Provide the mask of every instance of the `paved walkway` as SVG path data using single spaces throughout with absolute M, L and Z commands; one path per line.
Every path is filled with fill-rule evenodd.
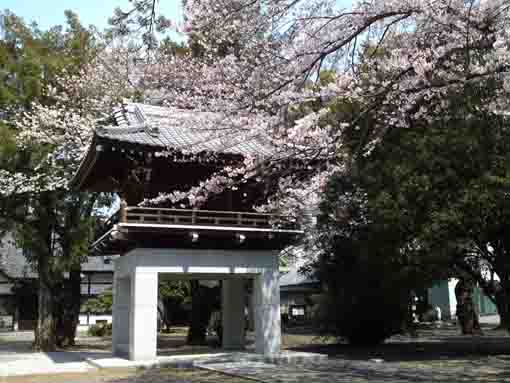
M 162 337 L 159 341 L 158 357 L 154 360 L 133 362 L 129 360 L 112 356 L 110 342 L 100 338 L 77 338 L 78 346 L 70 350 L 44 353 L 31 351 L 30 347 L 33 341 L 33 332 L 17 332 L 0 334 L 0 377 L 46 374 L 75 373 L 84 373 L 99 369 L 145 367 L 179 366 L 190 368 L 199 363 L 213 363 L 217 364 L 235 362 L 243 364 L 255 361 L 260 362 L 265 361 L 281 363 L 316 360 L 326 358 L 326 356 L 296 351 L 284 351 L 279 355 L 271 360 L 251 352 L 226 352 L 220 349 L 202 346 L 190 348 L 182 345 L 182 337 Z M 180 347 L 176 347 L 174 343 L 179 343 Z
M 347 345 L 327 346 L 304 349 L 329 353 L 330 359 L 292 365 L 282 365 L 263 363 L 216 363 L 200 365 L 204 368 L 232 375 L 247 377 L 257 381 L 270 383 L 359 383 L 363 382 L 392 383 L 426 382 L 449 383 L 459 382 L 482 383 L 495 383 L 510 382 L 510 336 L 504 331 L 496 331 L 486 328 L 484 336 L 461 336 L 457 327 L 445 325 L 439 329 L 433 328 L 420 330 L 420 337 L 396 336 L 383 345 L 367 348 L 358 348 Z
M 389 363 L 378 361 L 348 361 L 334 358 L 318 362 L 293 365 L 280 365 L 261 363 L 229 363 L 204 365 L 205 368 L 235 376 L 249 377 L 254 380 L 266 383 L 346 383 L 375 382 L 380 383 L 439 382 L 443 383 L 466 382 L 474 383 L 475 382 L 496 383 L 510 382 L 510 357 L 492 357 L 469 360 L 450 360 L 432 364 L 420 363 L 405 365 L 398 363 Z
M 0 334 L 0 377 L 7 376 L 37 374 L 50 374 L 70 372 L 86 372 L 95 367 L 86 362 L 88 358 L 104 357 L 108 351 L 93 348 L 85 351 L 57 352 L 46 353 L 32 352 L 31 347 L 33 340 L 33 331 L 27 332 L 13 332 Z

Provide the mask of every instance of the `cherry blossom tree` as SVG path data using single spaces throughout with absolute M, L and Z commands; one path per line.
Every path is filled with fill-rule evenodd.
M 246 157 L 243 164 L 223 170 L 186 193 L 163 194 L 155 202 L 166 200 L 200 204 L 212 193 L 220 192 L 237 182 L 261 176 L 277 179 L 278 191 L 267 203 L 266 208 L 279 210 L 283 213 L 296 214 L 319 199 L 325 184 L 332 174 L 351 170 L 359 157 L 368 155 L 389 130 L 410 128 L 417 119 L 430 123 L 448 119 L 451 100 L 490 84 L 492 90 L 472 111 L 497 114 L 507 110 L 510 90 L 509 67 L 509 6 L 509 1 L 467 1 L 375 0 L 358 2 L 345 9 L 333 0 L 186 0 L 184 4 L 184 23 L 178 29 L 188 37 L 188 45 L 201 47 L 179 56 L 155 55 L 146 69 L 144 81 L 152 102 L 168 106 L 211 112 L 202 122 L 193 121 L 193 127 L 201 126 L 211 134 L 211 139 L 223 139 L 226 146 L 238 141 L 259 137 L 268 138 L 276 148 L 271 156 Z M 340 104 L 353 106 L 349 112 L 337 113 Z M 144 19 L 147 26 L 156 20 L 153 13 Z M 331 73 L 329 81 L 320 81 L 324 72 Z
M 42 96 L 34 99 L 29 105 L 14 103 L 8 107 L 5 121 L 16 149 L 10 154 L 11 160 L 0 166 L 0 189 L 3 211 L 6 221 L 14 225 L 18 241 L 28 252 L 28 259 L 39 275 L 38 302 L 38 320 L 36 334 L 36 347 L 46 351 L 53 350 L 56 343 L 64 345 L 73 344 L 80 306 L 81 282 L 81 263 L 88 254 L 88 242 L 94 222 L 98 205 L 111 203 L 111 197 L 89 193 L 80 193 L 68 189 L 68 182 L 74 174 L 98 124 L 110 115 L 113 107 L 121 102 L 123 96 L 130 96 L 132 88 L 126 70 L 128 54 L 121 48 L 97 44 L 92 54 L 88 54 L 75 63 L 65 65 L 41 82 Z M 75 53 L 64 51 L 64 57 L 76 57 Z M 63 272 L 69 272 L 69 279 L 64 279 Z

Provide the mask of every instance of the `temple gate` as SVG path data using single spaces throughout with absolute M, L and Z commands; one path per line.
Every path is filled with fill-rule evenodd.
M 223 192 L 205 203 L 203 210 L 177 209 L 167 202 L 153 207 L 142 207 L 138 204 L 146 198 L 156 198 L 159 193 L 186 189 L 199 183 L 224 166 L 239 163 L 245 154 L 268 155 L 273 151 L 267 140 L 259 136 L 240 143 L 231 142 L 211 136 L 203 130 L 186 128 L 197 114 L 189 112 L 138 104 L 126 104 L 112 119 L 113 125 L 97 128 L 88 152 L 72 182 L 76 189 L 118 193 L 121 198 L 120 209 L 105 223 L 91 247 L 96 254 L 121 254 L 115 260 L 113 324 L 113 351 L 115 355 L 127 356 L 132 360 L 147 360 L 156 358 L 157 342 L 157 311 L 158 275 L 179 279 L 213 279 L 222 281 L 222 298 L 223 348 L 228 349 L 244 349 L 245 289 L 246 280 L 251 281 L 257 353 L 273 355 L 280 351 L 281 340 L 278 271 L 280 251 L 302 231 L 280 217 L 253 212 L 252 206 L 265 199 L 272 186 L 246 183 L 237 189 Z

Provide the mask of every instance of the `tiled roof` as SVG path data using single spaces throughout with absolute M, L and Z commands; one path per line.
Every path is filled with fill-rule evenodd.
M 228 128 L 223 135 L 218 127 L 228 124 L 226 118 L 217 113 L 192 111 L 168 107 L 162 107 L 136 103 L 128 103 L 114 113 L 117 126 L 100 127 L 96 131 L 97 136 L 122 142 L 146 145 L 170 149 L 181 150 L 196 153 L 207 151 L 218 153 L 228 153 L 246 155 L 266 156 L 272 154 L 274 149 L 269 140 L 264 134 L 259 132 L 252 134 L 245 135 L 241 138 L 231 134 Z M 190 127 L 194 125 L 196 121 L 196 128 Z M 208 126 L 204 126 L 205 120 Z
M 282 251 L 281 256 L 288 259 L 288 269 L 280 274 L 280 287 L 293 287 L 304 284 L 320 283 L 319 281 L 309 274 L 301 272 L 302 268 L 314 258 L 312 253 L 302 245 L 298 244 L 298 245 L 288 247 Z
M 298 268 L 292 265 L 287 273 L 281 275 L 280 280 L 280 287 L 288 287 L 306 284 L 317 283 L 319 281 L 305 274 L 299 272 Z

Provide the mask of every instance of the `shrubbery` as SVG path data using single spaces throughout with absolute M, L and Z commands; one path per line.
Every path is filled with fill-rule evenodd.
M 321 332 L 325 335 L 330 335 L 347 340 L 352 344 L 362 345 L 377 344 L 382 342 L 387 338 L 406 329 L 409 317 L 408 307 L 410 292 L 402 282 L 392 278 L 392 272 L 381 272 L 382 267 L 364 263 L 348 270 L 336 271 L 337 281 L 330 280 L 327 292 L 321 297 L 316 314 L 317 323 Z
M 87 332 L 89 336 L 99 337 L 110 336 L 112 335 L 112 324 L 105 323 L 107 324 L 97 324 L 89 326 L 88 330 Z
M 403 251 L 400 234 L 394 226 L 378 223 L 380 211 L 370 206 L 369 196 L 352 179 L 341 177 L 330 182 L 327 197 L 321 206 L 321 213 L 318 218 L 318 238 L 316 242 L 320 249 L 315 268 L 325 288 L 325 293 L 321 299 L 317 312 L 316 318 L 322 334 L 346 339 L 353 344 L 376 344 L 395 334 L 409 329 L 410 318 L 411 291 L 422 286 L 427 281 L 418 259 L 412 259 Z

